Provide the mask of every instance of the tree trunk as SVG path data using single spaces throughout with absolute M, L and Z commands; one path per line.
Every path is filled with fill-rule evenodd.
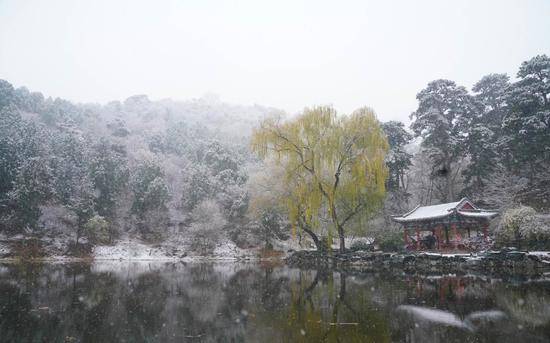
M 451 170 L 450 165 L 450 163 L 446 163 L 444 167 L 446 171 L 446 176 L 447 190 L 447 201 L 450 202 L 454 201 L 455 196 L 454 193 L 454 188 Z
M 344 227 L 339 223 L 336 211 L 336 208 L 333 202 L 331 205 L 331 217 L 333 222 L 337 229 L 339 237 L 339 247 L 340 253 L 345 253 L 345 248 L 344 231 Z
M 318 237 L 314 232 L 309 229 L 305 227 L 302 227 L 303 231 L 307 233 L 310 236 L 314 243 L 316 247 L 317 251 L 324 252 L 325 250 L 325 248 L 322 243 Z
M 345 253 L 345 244 L 344 231 L 343 227 L 339 226 L 338 225 L 339 243 L 339 247 L 340 253 Z
M 404 179 L 404 172 L 401 172 L 400 176 L 401 188 L 401 189 L 405 190 L 406 189 Z

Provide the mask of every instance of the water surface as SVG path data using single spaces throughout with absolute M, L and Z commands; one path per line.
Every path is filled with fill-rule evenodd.
M 162 263 L 98 262 L 91 264 L 0 264 L 0 342 L 486 342 L 550 342 L 550 282 L 539 280 L 499 280 L 478 276 L 436 276 L 424 277 L 389 274 L 342 275 L 336 272 L 308 271 L 279 266 L 250 263 Z

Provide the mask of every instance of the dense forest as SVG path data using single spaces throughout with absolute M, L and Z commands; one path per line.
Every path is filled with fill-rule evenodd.
M 147 242 L 176 244 L 201 254 L 209 254 L 220 242 L 230 241 L 243 248 L 270 244 L 290 238 L 299 208 L 288 202 L 316 203 L 318 197 L 312 189 L 310 198 L 289 198 L 280 182 L 285 178 L 277 161 L 265 157 L 251 141 L 262 127 L 275 118 L 282 123 L 306 117 L 311 110 L 292 116 L 273 108 L 229 105 L 212 96 L 184 102 L 168 100 L 150 101 L 146 95 L 135 95 L 122 102 L 116 101 L 105 104 L 75 104 L 62 99 L 45 98 L 41 93 L 13 87 L 9 82 L 0 80 L 0 229 L 4 236 L 18 235 L 55 238 L 67 244 L 112 244 L 122 237 L 137 237 Z M 396 121 L 377 123 L 383 132 L 384 160 L 384 192 L 375 197 L 380 206 L 358 205 L 359 219 L 350 221 L 347 235 L 372 236 L 382 241 L 388 236 L 394 240 L 390 217 L 418 205 L 454 201 L 466 196 L 483 207 L 522 213 L 522 218 L 530 217 L 541 236 L 544 215 L 550 208 L 550 58 L 542 54 L 522 63 L 514 80 L 505 74 L 490 74 L 482 77 L 470 90 L 450 80 L 434 80 L 417 94 L 418 106 L 410 116 L 410 126 Z M 299 242 L 305 229 L 330 238 L 333 228 L 341 223 L 327 218 L 335 212 L 318 205 L 317 218 L 297 227 Z M 330 131 L 336 139 L 358 133 L 344 128 L 358 125 L 342 123 L 343 130 Z M 344 207 L 336 194 L 328 197 L 334 209 Z M 364 163 L 354 164 L 355 168 L 376 168 Z M 335 119 L 339 116 L 329 107 L 324 107 Z M 378 131 L 366 131 L 370 138 Z M 515 220 L 513 214 L 502 219 Z
M 42 94 L 28 91 L 24 88 L 14 89 L 7 81 L 0 81 L 1 146 L 1 230 L 7 233 L 62 235 L 78 240 L 82 237 L 98 243 L 110 243 L 122 234 L 138 236 L 148 241 L 176 240 L 179 231 L 192 232 L 197 249 L 208 249 L 208 242 L 222 236 L 239 242 L 240 228 L 249 224 L 246 217 L 249 200 L 247 185 L 249 165 L 256 163 L 248 150 L 247 134 L 258 119 L 274 110 L 257 106 L 245 107 L 222 104 L 214 95 L 187 102 L 174 102 L 170 100 L 152 101 L 142 95 L 130 97 L 123 102 L 112 102 L 105 105 L 72 103 L 61 99 L 44 98 Z

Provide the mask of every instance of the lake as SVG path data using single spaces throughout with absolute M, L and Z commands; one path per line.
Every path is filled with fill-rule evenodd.
M 292 269 L 283 265 L 254 263 L 198 263 L 128 262 L 111 261 L 88 264 L 0 264 L 0 342 L 465 342 L 550 342 L 550 280 L 502 280 L 479 276 L 410 276 L 386 272 L 378 274 L 345 275 L 335 272 Z

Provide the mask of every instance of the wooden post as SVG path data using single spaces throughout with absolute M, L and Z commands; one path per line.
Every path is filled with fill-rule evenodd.
M 406 226 L 404 229 L 404 241 L 406 246 L 410 245 L 409 244 L 408 228 Z
M 437 245 L 437 249 L 440 250 L 440 241 L 442 237 L 442 232 L 441 225 L 439 225 L 436 230 Z
M 488 239 L 488 223 L 485 223 L 483 226 L 483 231 L 484 241 L 487 241 Z
M 446 225 L 445 228 L 445 232 L 446 244 L 449 244 L 449 225 Z
M 416 250 L 419 250 L 420 248 L 420 232 L 418 227 L 414 230 L 416 230 Z

